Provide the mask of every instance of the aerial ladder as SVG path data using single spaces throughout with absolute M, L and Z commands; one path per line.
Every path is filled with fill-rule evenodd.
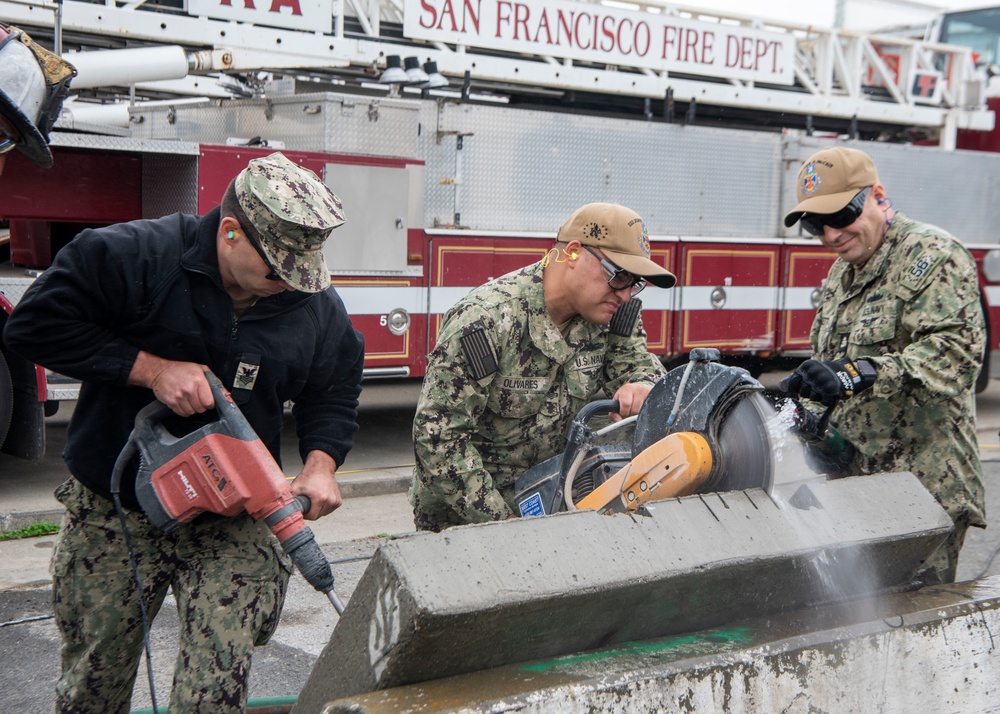
M 915 128 L 935 135 L 943 148 L 953 148 L 956 130 L 992 130 L 994 119 L 983 103 L 980 77 L 970 50 L 916 39 L 794 24 L 755 17 L 715 13 L 657 0 L 634 3 L 632 11 L 588 0 L 563 0 L 550 4 L 488 0 L 218 0 L 102 2 L 0 0 L 0 19 L 33 31 L 79 65 L 80 75 L 73 85 L 80 97 L 69 114 L 85 117 L 88 98 L 105 104 L 187 97 L 262 96 L 268 77 L 288 77 L 330 84 L 346 90 L 374 85 L 391 57 L 416 57 L 421 64 L 432 62 L 454 85 L 499 94 L 568 102 L 579 96 L 633 99 L 647 116 L 672 119 L 680 106 L 690 122 L 693 108 L 715 108 L 716 113 L 790 116 L 809 131 L 842 126 L 851 131 L 866 126 Z M 132 54 L 89 54 L 100 49 Z

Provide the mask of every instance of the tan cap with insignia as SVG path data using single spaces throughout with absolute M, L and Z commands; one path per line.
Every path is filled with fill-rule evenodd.
M 878 175 L 873 161 L 867 154 L 859 150 L 842 147 L 834 147 L 817 152 L 803 163 L 796 182 L 798 203 L 784 218 L 785 227 L 793 226 L 805 213 L 826 215 L 840 211 L 863 189 L 878 183 Z
M 261 247 L 280 277 L 295 289 L 305 292 L 320 292 L 330 286 L 330 274 L 321 250 L 331 231 L 345 222 L 342 202 L 313 172 L 294 163 L 277 151 L 268 156 L 252 160 L 236 178 L 235 189 L 241 207 L 261 237 Z
M 559 230 L 557 240 L 567 243 L 576 239 L 582 244 L 600 248 L 610 261 L 632 274 L 644 278 L 656 287 L 669 288 L 676 284 L 676 277 L 664 268 L 650 260 L 650 244 L 645 224 L 637 213 L 619 204 L 603 203 L 592 203 L 578 208 Z

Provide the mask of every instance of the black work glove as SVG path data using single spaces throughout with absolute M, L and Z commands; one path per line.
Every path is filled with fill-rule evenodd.
M 853 360 L 846 358 L 834 361 L 806 360 L 787 378 L 780 383 L 780 388 L 789 394 L 819 402 L 826 406 L 832 406 L 842 399 L 848 398 L 874 385 L 876 374 L 875 366 L 867 360 Z

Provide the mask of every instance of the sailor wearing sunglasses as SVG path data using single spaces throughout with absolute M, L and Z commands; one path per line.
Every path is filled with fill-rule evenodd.
M 915 221 L 894 209 L 871 158 L 863 152 L 838 146 L 820 151 L 804 162 L 797 178 L 797 205 L 784 217 L 786 227 L 798 224 L 839 256 L 828 275 L 810 335 L 814 354 L 781 384 L 786 392 L 834 409 L 831 421 L 856 450 L 850 466 L 836 476 L 912 471 L 951 516 L 955 526 L 952 535 L 924 563 L 914 577 L 928 584 L 954 581 L 960 552 L 968 526 L 985 527 L 984 490 L 974 418 L 974 389 L 985 349 L 985 332 L 976 267 L 972 256 L 958 240 L 938 227 Z
M 506 519 L 519 511 L 513 500 L 516 477 L 529 467 L 562 452 L 571 420 L 583 406 L 603 394 L 619 401 L 619 412 L 610 418 L 621 419 L 638 413 L 647 394 L 665 372 L 658 358 L 648 352 L 637 296 L 648 283 L 661 289 L 673 286 L 677 278 L 651 257 L 650 241 L 643 219 L 634 211 L 619 204 L 593 203 L 578 208 L 562 226 L 543 260 L 478 287 L 447 312 L 437 333 L 437 345 L 430 355 L 413 429 L 416 463 L 410 494 L 417 530 L 439 531 L 453 525 Z

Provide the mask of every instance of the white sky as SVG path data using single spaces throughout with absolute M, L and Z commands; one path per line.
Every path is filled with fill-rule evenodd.
M 844 27 L 851 29 L 872 30 L 896 25 L 924 23 L 932 17 L 935 8 L 963 9 L 991 3 L 979 3 L 968 0 L 839 0 L 844 3 Z M 832 28 L 835 23 L 837 0 L 676 0 L 678 5 L 718 12 L 727 12 Z M 914 5 L 926 5 L 930 8 L 925 11 L 917 9 Z

